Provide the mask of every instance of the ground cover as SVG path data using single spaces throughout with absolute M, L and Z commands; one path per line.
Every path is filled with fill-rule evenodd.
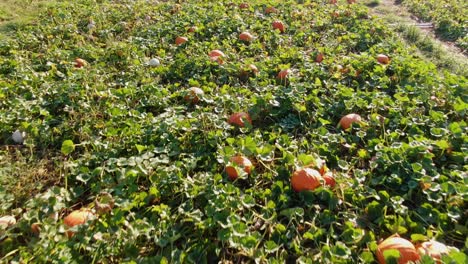
M 22 27 L 0 45 L 0 178 L 2 185 L 0 215 L 12 215 L 16 222 L 3 225 L 0 237 L 2 261 L 76 263 L 235 262 L 372 263 L 378 261 L 380 241 L 397 234 L 415 244 L 434 239 L 452 247 L 443 257 L 446 263 L 464 263 L 467 254 L 466 99 L 466 77 L 438 70 L 436 66 L 417 57 L 386 24 L 370 18 L 367 6 L 340 1 L 335 5 L 325 1 L 255 1 L 245 5 L 223 1 L 101 1 L 81 0 L 54 4 L 44 11 L 36 24 Z M 352 113 L 347 119 L 352 126 L 339 125 L 343 117 Z M 388 250 L 384 257 L 398 257 L 398 252 Z M 430 256 L 423 256 L 422 263 L 436 263 Z

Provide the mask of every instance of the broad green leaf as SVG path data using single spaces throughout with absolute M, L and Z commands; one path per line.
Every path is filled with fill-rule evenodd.
M 75 147 L 75 146 L 72 140 L 66 140 L 62 142 L 61 150 L 62 154 L 67 155 L 68 155 L 74 151 Z

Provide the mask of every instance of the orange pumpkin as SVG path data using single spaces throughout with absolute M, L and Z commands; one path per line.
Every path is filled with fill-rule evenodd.
M 248 66 L 250 70 L 251 71 L 256 75 L 259 71 L 257 67 L 253 64 L 249 64 Z
M 323 61 L 324 57 L 323 53 L 318 53 L 315 59 L 315 62 L 320 63 Z
M 218 50 L 212 50 L 211 52 L 210 50 L 209 56 L 212 61 L 215 61 L 219 63 L 217 64 L 223 64 L 224 62 L 222 58 L 226 56 L 225 55 L 222 51 Z
M 282 34 L 285 30 L 285 25 L 283 24 L 284 23 L 278 20 L 277 20 L 273 22 L 272 25 L 274 29 L 278 29 Z
M 293 172 L 293 174 L 291 178 L 291 184 L 294 191 L 299 192 L 306 190 L 313 190 L 321 186 L 321 181 L 322 177 L 318 171 L 310 168 L 303 168 L 297 170 Z
M 265 9 L 265 13 L 267 14 L 276 13 L 277 11 L 278 10 L 274 7 L 270 7 L 272 6 L 268 7 Z
M 418 252 L 421 256 L 425 255 L 429 255 L 431 257 L 438 263 L 442 263 L 441 260 L 442 255 L 446 255 L 449 254 L 449 250 L 447 246 L 444 244 L 434 240 L 430 241 L 424 242 L 415 246 Z
M 210 50 L 209 56 L 212 57 L 224 57 L 225 55 L 222 51 L 218 50 L 212 50 L 211 52 Z
M 383 54 L 378 54 L 377 57 L 377 61 L 382 64 L 387 65 L 385 64 L 389 64 L 390 60 L 389 57 Z
M 405 264 L 411 261 L 415 262 L 419 260 L 420 256 L 417 251 L 414 245 L 409 241 L 403 238 L 400 238 L 398 234 L 396 234 L 389 237 L 379 244 L 376 253 L 379 264 L 386 264 L 384 256 L 384 252 L 391 249 L 398 250 L 401 256 L 398 258 L 398 264 Z
M 334 187 L 336 185 L 336 181 L 335 180 L 332 172 L 330 171 L 327 172 L 322 176 L 325 181 L 325 185 L 327 185 L 331 187 Z
M 245 112 L 239 112 L 231 115 L 228 120 L 228 123 L 232 125 L 236 125 L 240 127 L 244 127 L 245 126 L 245 122 L 247 122 L 250 124 L 252 124 L 252 122 L 251 118 L 249 114 Z
M 233 166 L 230 165 L 226 166 L 225 170 L 229 178 L 229 179 L 234 180 L 238 178 L 239 174 L 236 168 L 237 167 L 244 170 L 245 173 L 250 174 L 251 172 L 252 167 L 252 163 L 248 158 L 241 156 L 233 156 L 235 157 L 231 157 L 230 162 L 235 165 Z
M 278 73 L 277 78 L 281 80 L 283 80 L 287 78 L 289 73 L 290 73 L 290 69 L 286 69 L 282 70 Z
M 84 224 L 85 223 L 95 215 L 89 210 L 86 209 L 82 210 L 76 210 L 72 212 L 67 216 L 64 219 L 64 224 L 68 227 L 72 227 Z M 75 233 L 71 231 L 67 231 L 67 237 L 71 238 L 74 234 Z
M 349 128 L 350 128 L 352 123 L 358 123 L 362 121 L 362 119 L 360 115 L 353 113 L 346 115 L 340 119 L 339 123 L 343 130 L 344 128 L 345 130 Z
M 243 32 L 239 35 L 239 39 L 243 41 L 249 42 L 253 40 L 253 35 L 248 32 Z
M 31 229 L 32 233 L 37 234 L 35 235 L 39 235 L 40 231 L 41 231 L 41 227 L 40 223 L 36 223 L 38 222 L 31 224 Z
M 239 6 L 240 9 L 245 9 L 249 8 L 249 4 L 247 3 L 243 3 L 239 4 Z
M 85 60 L 80 58 L 76 58 L 74 63 L 75 67 L 75 68 L 79 68 L 86 67 L 88 64 L 89 63 Z
M 197 31 L 197 27 L 195 26 L 190 26 L 192 27 L 188 28 L 187 32 L 189 33 L 193 33 Z
M 175 44 L 177 45 L 181 45 L 188 41 L 188 38 L 186 37 L 182 37 L 180 36 L 175 39 Z
M 199 101 L 200 97 L 203 96 L 204 92 L 200 88 L 196 87 L 193 87 L 189 88 L 184 97 L 184 100 L 190 103 L 195 104 Z

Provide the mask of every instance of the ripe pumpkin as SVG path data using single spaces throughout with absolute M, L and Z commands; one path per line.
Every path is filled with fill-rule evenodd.
M 379 264 L 386 264 L 384 256 L 384 252 L 388 250 L 394 249 L 399 251 L 400 255 L 398 259 L 398 264 L 405 264 L 411 261 L 415 262 L 419 260 L 420 256 L 417 251 L 414 245 L 409 241 L 403 238 L 400 238 L 398 234 L 396 234 L 389 237 L 379 244 L 376 253 Z
M 89 210 L 84 209 L 86 210 L 76 210 L 72 212 L 67 216 L 64 219 L 64 224 L 68 227 L 72 227 L 86 223 L 92 216 L 93 218 L 93 213 Z M 67 231 L 67 237 L 71 238 L 74 234 L 75 233 L 71 231 Z
M 193 33 L 197 31 L 197 27 L 195 26 L 191 26 L 193 27 L 188 28 L 187 32 L 189 33 Z
M 390 61 L 388 56 L 387 56 L 383 54 L 378 54 L 377 57 L 377 61 L 382 64 L 385 64 L 383 65 L 389 64 Z
M 253 35 L 248 32 L 243 32 L 239 35 L 239 39 L 243 41 L 249 42 L 253 40 Z
M 248 66 L 251 72 L 252 71 L 255 75 L 258 74 L 259 71 L 257 67 L 253 64 L 249 64 Z
M 265 14 L 267 14 L 276 13 L 277 11 L 278 10 L 274 7 L 270 7 L 272 6 L 268 7 L 265 9 Z
M 325 181 L 325 185 L 327 185 L 331 187 L 334 187 L 336 185 L 336 181 L 335 180 L 332 172 L 330 171 L 327 172 L 322 176 Z
M 274 29 L 278 29 L 282 34 L 285 30 L 285 25 L 283 24 L 284 23 L 278 20 L 277 20 L 273 22 L 272 25 Z
M 88 64 L 89 63 L 85 60 L 80 58 L 76 58 L 74 64 L 75 68 L 79 68 L 86 67 Z
M 360 115 L 353 113 L 343 116 L 339 122 L 340 126 L 345 130 L 349 128 L 350 128 L 352 123 L 358 123 L 362 121 L 362 119 Z
M 323 61 L 324 57 L 323 53 L 319 53 L 316 55 L 315 62 L 320 63 Z
M 203 97 L 204 91 L 197 87 L 192 87 L 190 88 L 189 88 L 184 97 L 184 101 L 194 104 L 196 104 L 199 100 L 202 95 Z
M 188 38 L 186 37 L 182 37 L 180 36 L 175 39 L 175 44 L 177 45 L 181 45 L 188 41 Z
M 236 167 L 243 169 L 245 173 L 250 174 L 251 172 L 252 167 L 252 163 L 248 158 L 241 156 L 235 156 L 230 158 L 230 162 L 236 166 L 229 166 L 231 165 L 226 166 L 225 170 L 229 178 L 229 179 L 234 180 L 238 178 L 239 176 L 238 172 L 236 169 Z
M 424 242 L 415 246 L 418 252 L 421 256 L 425 255 L 429 255 L 431 257 L 438 263 L 442 263 L 441 260 L 441 256 L 444 255 L 449 254 L 449 248 L 444 244 L 434 240 L 430 241 Z
M 323 161 L 318 168 L 319 168 L 319 171 L 322 176 L 326 174 L 328 171 L 329 173 L 329 170 L 325 163 Z
M 249 114 L 245 112 L 240 112 L 232 114 L 229 118 L 228 121 L 229 124 L 236 125 L 242 127 L 246 126 L 245 125 L 245 122 L 247 122 L 250 124 L 252 124 L 252 122 L 251 118 Z
M 31 229 L 32 233 L 36 234 L 37 235 L 39 234 L 41 230 L 41 226 L 40 223 L 36 223 L 38 222 L 31 224 Z
M 224 62 L 222 58 L 226 56 L 225 55 L 222 51 L 218 50 L 212 50 L 211 52 L 210 50 L 209 56 L 212 61 L 215 61 L 219 63 L 219 64 L 223 64 Z
M 290 69 L 285 69 L 283 70 L 282 70 L 278 73 L 277 78 L 282 80 L 287 78 L 289 73 L 290 73 Z
M 291 184 L 294 191 L 299 192 L 306 190 L 313 190 L 320 186 L 321 186 L 321 181 L 322 177 L 318 171 L 310 168 L 303 168 L 293 172 L 293 174 L 291 178 Z
M 247 3 L 243 3 L 239 4 L 239 6 L 240 9 L 245 9 L 249 8 L 249 4 Z
M 218 50 L 212 50 L 211 52 L 210 50 L 209 56 L 212 57 L 224 57 L 225 55 L 222 51 Z

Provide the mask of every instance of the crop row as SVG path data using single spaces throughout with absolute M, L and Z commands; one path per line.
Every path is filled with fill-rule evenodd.
M 468 16 L 468 5 L 466 1 L 460 0 L 441 0 L 443 1 L 435 0 L 424 1 L 418 0 L 403 0 L 404 5 L 408 7 L 410 11 L 421 19 L 425 21 L 434 23 L 437 35 L 447 40 L 454 41 L 465 53 L 468 48 L 468 24 L 467 20 Z

